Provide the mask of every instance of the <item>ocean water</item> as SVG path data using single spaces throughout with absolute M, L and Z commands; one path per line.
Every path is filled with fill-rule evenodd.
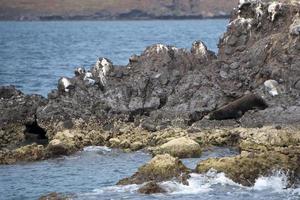
M 151 159 L 150 155 L 144 152 L 127 153 L 114 149 L 110 149 L 106 147 L 89 147 L 72 156 L 62 158 L 39 162 L 6 166 L 0 166 L 0 200 L 27 200 L 38 199 L 39 196 L 51 192 L 58 192 L 69 195 L 75 200 L 117 200 L 122 199 L 145 200 L 161 199 L 168 200 L 214 200 L 218 199 L 223 200 L 250 200 L 254 199 L 259 200 L 298 200 L 300 197 L 300 189 L 285 189 L 287 184 L 285 175 L 278 172 L 269 177 L 262 177 L 258 179 L 253 187 L 244 187 L 227 178 L 223 173 L 216 173 L 213 170 L 205 174 L 192 174 L 189 180 L 189 186 L 182 185 L 171 181 L 164 182 L 160 184 L 168 192 L 167 194 L 145 195 L 136 192 L 141 185 L 116 186 L 117 181 L 123 178 L 130 176 L 142 165 Z M 213 157 L 232 156 L 238 153 L 232 149 L 222 148 L 216 148 L 209 151 L 204 152 L 200 158 L 194 159 L 183 159 L 184 164 L 191 168 L 195 168 L 196 164 L 201 160 Z
M 4 85 L 13 84 L 27 94 L 36 93 L 46 96 L 50 90 L 56 88 L 57 80 L 62 76 L 73 76 L 73 69 L 78 66 L 84 66 L 87 68 L 95 64 L 98 57 L 106 57 L 111 59 L 115 64 L 122 65 L 127 65 L 129 57 L 133 54 L 140 54 L 147 46 L 158 43 L 173 45 L 183 48 L 190 48 L 193 41 L 198 40 L 203 40 L 211 50 L 217 51 L 217 43 L 220 36 L 225 31 L 228 20 L 219 19 L 221 20 L 189 20 L 179 21 L 174 20 L 162 21 L 90 21 L 70 22 L 0 22 L 0 85 Z

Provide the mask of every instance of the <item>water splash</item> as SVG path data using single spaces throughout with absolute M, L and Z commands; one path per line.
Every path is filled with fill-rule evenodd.
M 287 191 L 288 183 L 288 178 L 285 173 L 280 171 L 275 171 L 271 176 L 265 177 L 259 177 L 256 181 L 254 185 L 251 189 L 260 191 L 265 190 L 270 190 L 270 191 L 279 193 L 282 192 Z
M 190 185 L 184 185 L 174 181 L 170 181 L 164 182 L 160 184 L 162 188 L 164 188 L 168 193 L 175 194 L 189 194 L 206 193 L 211 191 L 214 190 L 214 186 L 217 185 L 225 186 L 226 185 L 236 187 L 243 187 L 230 179 L 226 177 L 224 173 L 218 173 L 214 170 L 211 170 L 205 174 L 197 174 L 191 173 L 191 177 L 188 181 Z
M 90 147 L 85 147 L 83 150 L 83 151 L 88 152 L 100 152 L 98 151 L 103 152 L 110 152 L 113 150 L 108 147 L 104 146 L 88 146 Z

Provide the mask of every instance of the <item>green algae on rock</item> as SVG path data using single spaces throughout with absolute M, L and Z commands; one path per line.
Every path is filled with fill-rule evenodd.
M 186 168 L 183 164 L 178 158 L 173 157 L 168 154 L 163 154 L 165 155 L 158 155 L 156 156 L 146 164 L 139 168 L 137 172 L 132 176 L 121 180 L 116 184 L 121 185 L 138 184 L 142 184 L 151 181 L 159 182 L 174 179 L 184 184 L 188 184 L 187 179 L 190 176 L 188 175 L 190 171 L 187 167 Z
M 231 179 L 235 182 L 245 186 L 254 186 L 255 180 L 261 176 L 266 176 L 270 175 L 275 171 L 282 171 L 288 174 L 289 178 L 291 182 L 298 181 L 300 173 L 300 154 L 294 154 L 288 155 L 272 151 L 258 154 L 250 153 L 243 154 L 235 157 L 213 158 L 208 159 L 199 163 L 198 164 L 195 171 L 198 173 L 205 173 L 210 170 L 213 169 L 219 172 L 224 172 L 227 177 Z

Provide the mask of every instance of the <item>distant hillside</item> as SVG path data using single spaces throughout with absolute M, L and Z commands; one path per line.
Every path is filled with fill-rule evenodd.
M 152 19 L 195 18 L 207 18 L 224 17 L 229 15 L 233 7 L 237 5 L 238 0 L 0 0 L 0 20 L 65 20 L 104 19 Z

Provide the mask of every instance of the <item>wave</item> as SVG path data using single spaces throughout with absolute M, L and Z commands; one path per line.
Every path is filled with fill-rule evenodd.
M 210 192 L 210 191 L 214 190 L 213 186 L 218 185 L 223 185 L 221 186 L 227 185 L 235 187 L 243 187 L 230 179 L 226 177 L 224 173 L 218 173 L 213 170 L 211 170 L 205 174 L 197 174 L 193 173 L 192 172 L 191 177 L 188 181 L 190 185 L 184 185 L 174 181 L 169 181 L 161 183 L 160 186 L 168 192 L 168 193 L 173 194 L 193 194 Z
M 175 181 L 169 181 L 158 183 L 162 188 L 166 190 L 168 195 L 189 195 L 202 194 L 215 195 L 219 191 L 222 193 L 226 192 L 229 194 L 235 195 L 239 197 L 242 193 L 250 195 L 254 193 L 267 194 L 274 193 L 276 197 L 279 192 L 281 196 L 298 197 L 300 196 L 300 188 L 292 188 L 286 189 L 288 185 L 288 180 L 287 176 L 283 173 L 279 171 L 274 173 L 270 176 L 266 177 L 259 177 L 256 181 L 253 187 L 246 187 L 239 184 L 226 177 L 225 173 L 219 173 L 214 170 L 210 170 L 210 171 L 204 174 L 198 174 L 192 173 L 188 181 L 190 185 L 184 185 L 179 183 Z M 112 186 L 104 187 L 99 189 L 95 189 L 92 193 L 84 194 L 89 196 L 97 195 L 101 195 L 109 193 L 111 194 L 120 193 L 124 194 L 125 193 L 135 194 L 142 185 L 129 185 L 125 186 Z
M 289 187 L 288 186 L 288 178 L 285 173 L 284 173 L 280 171 L 275 171 L 271 176 L 265 177 L 259 177 L 256 181 L 254 185 L 251 189 L 254 190 L 262 191 L 263 190 L 270 190 L 273 192 L 283 192 L 289 190 L 285 188 Z
M 87 147 L 86 147 L 82 150 L 85 152 L 100 152 L 98 151 L 105 152 L 110 152 L 113 150 L 108 147 L 104 146 L 89 146 Z

